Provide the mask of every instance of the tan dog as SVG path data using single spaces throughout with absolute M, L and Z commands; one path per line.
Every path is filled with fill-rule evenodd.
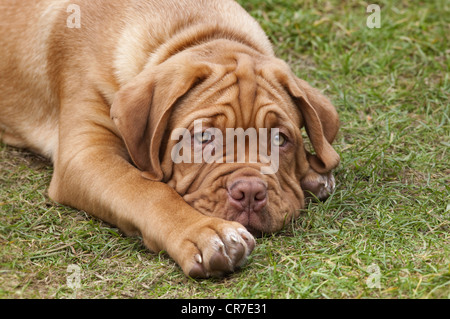
M 0 15 L 0 132 L 2 141 L 14 146 L 28 148 L 52 159 L 55 168 L 48 195 L 55 201 L 84 210 L 119 228 L 127 234 L 142 236 L 145 245 L 154 252 L 164 250 L 192 277 L 220 276 L 241 266 L 256 244 L 252 235 L 279 230 L 304 207 L 304 190 L 310 190 L 319 197 L 326 197 L 335 185 L 330 171 L 338 165 L 339 157 L 330 145 L 338 130 L 338 116 L 330 102 L 315 89 L 293 75 L 287 65 L 275 57 L 267 37 L 254 19 L 232 0 L 142 0 L 75 0 L 71 1 L 37 0 L 24 3 L 13 0 L 3 0 Z M 261 174 L 262 163 L 174 163 L 171 153 L 178 141 L 171 139 L 171 132 L 178 127 L 192 130 L 194 120 L 201 120 L 204 127 L 213 127 L 224 131 L 228 128 L 280 129 L 270 145 L 279 147 L 279 170 L 274 174 Z M 305 127 L 316 155 L 305 151 L 300 127 Z M 212 142 L 200 135 L 202 146 Z

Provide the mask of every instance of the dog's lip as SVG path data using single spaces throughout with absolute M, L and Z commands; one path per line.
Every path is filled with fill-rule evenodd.
M 247 225 L 248 226 L 245 226 L 248 232 L 250 232 L 253 236 L 258 237 L 262 237 L 264 234 L 264 232 L 262 231 Z
M 269 222 L 263 218 L 262 218 L 261 214 L 263 215 L 266 213 L 264 208 L 263 212 L 257 213 L 251 213 L 248 215 L 235 215 L 235 211 L 233 214 L 227 216 L 228 220 L 239 222 L 241 224 L 253 235 L 260 237 L 270 226 L 267 222 Z

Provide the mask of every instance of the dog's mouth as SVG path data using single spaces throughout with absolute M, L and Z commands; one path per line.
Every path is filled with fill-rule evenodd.
M 184 199 L 194 208 L 204 215 L 216 217 L 231 221 L 237 222 L 243 225 L 253 236 L 260 236 L 264 233 L 268 233 L 273 232 L 272 218 L 268 204 L 269 199 L 265 198 L 257 199 L 253 201 L 245 195 L 238 199 L 232 198 L 227 192 L 226 196 L 220 196 L 216 202 L 214 199 L 209 200 L 201 197 L 193 201 L 191 196 L 184 196 Z
M 270 230 L 270 225 L 263 224 L 261 220 L 261 219 L 256 216 L 253 218 L 251 217 L 245 220 L 239 220 L 241 219 L 233 220 L 234 221 L 241 223 L 253 236 L 258 237 L 262 237 L 264 233 L 265 234 L 269 233 L 273 233 L 275 231 Z
M 248 232 L 249 232 L 255 237 L 264 237 L 262 236 L 266 233 L 265 232 L 254 228 L 250 226 L 245 226 Z
M 217 179 L 208 188 L 200 188 L 193 192 L 183 196 L 184 200 L 194 208 L 205 215 L 221 218 L 226 220 L 238 222 L 247 228 L 247 230 L 255 236 L 260 236 L 265 233 L 272 233 L 281 229 L 284 223 L 285 215 L 281 216 L 280 211 L 286 211 L 287 202 L 283 203 L 279 191 L 275 191 L 271 179 L 262 177 L 255 174 L 250 174 L 251 170 L 247 169 L 244 172 L 241 170 Z

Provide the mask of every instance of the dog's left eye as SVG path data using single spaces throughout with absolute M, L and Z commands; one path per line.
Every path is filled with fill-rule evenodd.
M 283 133 L 278 133 L 273 136 L 272 143 L 276 146 L 281 147 L 285 145 L 287 139 L 286 138 Z
M 204 144 L 209 142 L 211 140 L 212 134 L 209 132 L 205 131 L 205 132 L 195 134 L 194 136 L 197 142 Z

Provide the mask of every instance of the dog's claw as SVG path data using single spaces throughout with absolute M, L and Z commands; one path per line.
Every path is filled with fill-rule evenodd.
M 195 233 L 197 238 L 191 238 L 186 242 L 196 244 L 190 247 L 194 253 L 186 264 L 185 273 L 192 278 L 220 277 L 232 272 L 244 265 L 248 256 L 254 248 L 256 243 L 252 235 L 245 230 L 240 224 L 223 220 L 219 224 L 211 225 L 202 229 L 198 229 Z M 210 231 L 214 228 L 214 232 Z
M 248 249 L 252 252 L 256 245 L 256 242 L 253 236 L 246 230 L 241 228 L 242 229 L 238 229 L 238 232 L 240 235 L 244 240 L 247 245 Z
M 196 254 L 198 255 L 195 255 L 195 259 L 198 264 L 202 264 L 202 258 L 200 254 Z

